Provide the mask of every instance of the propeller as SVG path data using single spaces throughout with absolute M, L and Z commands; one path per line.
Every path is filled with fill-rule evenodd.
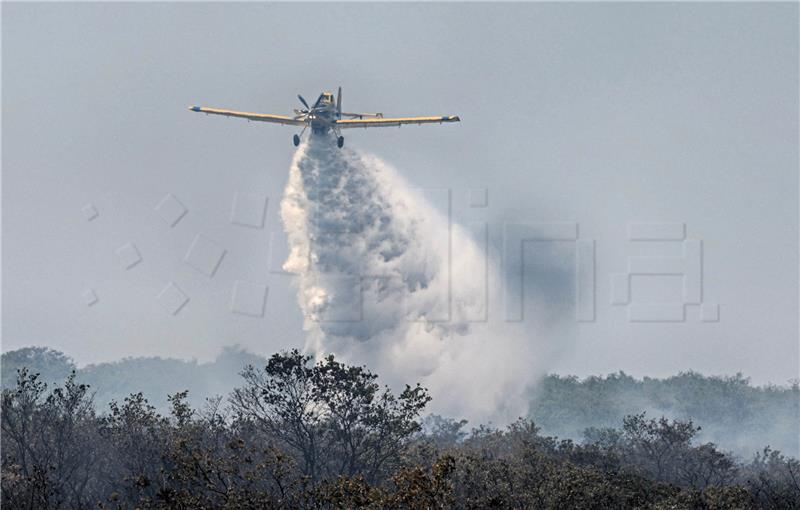
M 295 115 L 294 120 L 306 119 L 313 116 L 319 105 L 326 96 L 326 93 L 322 92 L 312 107 L 308 103 L 299 93 L 297 96 L 301 103 L 306 107 L 302 110 L 294 109 Z M 341 88 L 340 86 L 338 98 L 336 105 L 337 111 L 341 112 Z
M 301 102 L 306 108 L 308 110 L 310 110 L 311 109 L 305 99 L 299 94 L 298 93 L 298 98 Z
M 301 103 L 306 107 L 302 110 L 294 109 L 295 115 L 294 119 L 297 120 L 304 119 L 309 116 L 313 108 L 310 107 L 306 101 L 302 96 L 303 95 L 298 94 L 297 96 Z

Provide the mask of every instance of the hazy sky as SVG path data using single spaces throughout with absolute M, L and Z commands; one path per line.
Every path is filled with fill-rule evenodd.
M 209 359 L 224 345 L 238 343 L 261 354 L 303 344 L 302 320 L 290 278 L 275 271 L 286 251 L 277 209 L 293 151 L 292 128 L 198 115 L 185 109 L 192 104 L 283 114 L 298 106 L 297 92 L 309 98 L 342 85 L 345 109 L 399 115 L 460 114 L 461 124 L 346 132 L 346 145 L 380 156 L 418 187 L 453 189 L 453 217 L 467 217 L 458 202 L 466 189 L 488 188 L 488 207 L 482 210 L 495 251 L 502 246 L 503 222 L 576 222 L 580 238 L 596 242 L 595 322 L 577 324 L 562 305 L 572 302 L 574 254 L 570 244 L 551 249 L 531 248 L 528 280 L 553 315 L 552 337 L 533 340 L 561 345 L 552 371 L 584 375 L 622 370 L 633 374 L 663 376 L 690 369 L 711 373 L 743 372 L 758 382 L 784 383 L 798 374 L 798 4 L 182 4 L 2 4 L 2 92 L 3 350 L 41 343 L 65 351 L 82 364 L 133 355 L 157 355 Z M 626 272 L 628 256 L 680 256 L 681 242 L 629 242 L 630 222 L 685 222 L 687 239 L 703 240 L 703 302 L 719 304 L 719 322 L 701 322 L 699 305 L 687 305 L 685 322 L 631 323 L 627 306 L 611 305 L 611 274 Z M 633 278 L 633 302 L 681 301 L 681 281 L 673 276 Z M 237 281 L 270 286 L 263 318 L 232 313 L 232 293 Z M 227 251 L 212 278 L 183 261 L 198 233 Z M 250 211 L 244 201 L 268 197 L 265 225 L 259 229 L 230 222 L 236 193 L 241 194 L 237 214 Z M 154 209 L 169 192 L 189 211 L 171 228 Z M 156 296 L 171 281 L 191 299 L 174 317 Z M 133 242 L 143 261 L 126 270 L 115 250 Z M 99 301 L 88 307 L 85 290 L 94 290 Z M 94 205 L 99 216 L 87 221 L 86 204 Z

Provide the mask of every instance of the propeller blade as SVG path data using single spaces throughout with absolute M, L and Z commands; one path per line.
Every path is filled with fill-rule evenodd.
M 324 94 L 320 94 L 320 95 L 314 105 L 311 109 L 313 109 L 317 107 L 324 96 Z
M 310 108 L 308 104 L 304 98 L 299 94 L 298 93 L 298 98 L 304 106 L 308 109 L 310 109 Z

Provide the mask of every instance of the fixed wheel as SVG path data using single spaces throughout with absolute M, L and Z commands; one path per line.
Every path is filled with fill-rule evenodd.
M 337 139 L 337 146 L 340 148 L 342 148 L 344 143 L 344 140 L 343 136 L 339 136 Z
M 293 142 L 294 146 L 299 146 L 300 142 L 300 138 L 299 135 L 295 134 L 293 137 Z

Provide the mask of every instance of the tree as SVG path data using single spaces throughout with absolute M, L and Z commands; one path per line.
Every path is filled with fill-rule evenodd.
M 233 392 L 231 402 L 240 419 L 257 423 L 267 435 L 278 439 L 298 456 L 303 473 L 315 482 L 323 476 L 354 475 L 360 472 L 370 484 L 382 478 L 396 466 L 402 449 L 419 428 L 418 417 L 431 398 L 422 386 L 407 387 L 396 397 L 388 387 L 381 388 L 376 381 L 377 377 L 363 367 L 353 367 L 337 362 L 332 354 L 313 365 L 310 357 L 295 350 L 272 355 L 263 371 L 248 367 L 242 374 L 247 384 Z
M 430 414 L 422 422 L 422 431 L 426 437 L 438 448 L 443 448 L 453 446 L 462 442 L 469 434 L 462 429 L 467 425 L 468 421 L 463 419 L 457 420 L 440 416 L 435 414 Z
M 678 479 L 677 464 L 684 454 L 691 446 L 691 441 L 700 428 L 694 426 L 692 422 L 671 421 L 664 417 L 647 420 L 644 413 L 626 416 L 623 421 L 622 436 L 624 441 L 621 455 L 627 464 L 635 466 L 645 475 L 660 481 L 674 482 Z
M 47 395 L 47 385 L 39 380 L 38 374 L 31 374 L 24 368 L 19 370 L 16 390 L 3 390 L 2 401 L 3 469 L 3 496 L 6 503 L 19 508 L 39 508 L 80 507 L 93 479 L 93 466 L 100 455 L 94 409 L 91 399 L 87 394 L 88 386 L 75 383 L 75 373 L 71 373 L 62 387 L 57 387 Z
M 800 461 L 785 456 L 779 451 L 767 447 L 758 453 L 749 465 L 743 467 L 739 482 L 748 487 L 761 508 L 778 509 L 793 509 L 800 508 Z

